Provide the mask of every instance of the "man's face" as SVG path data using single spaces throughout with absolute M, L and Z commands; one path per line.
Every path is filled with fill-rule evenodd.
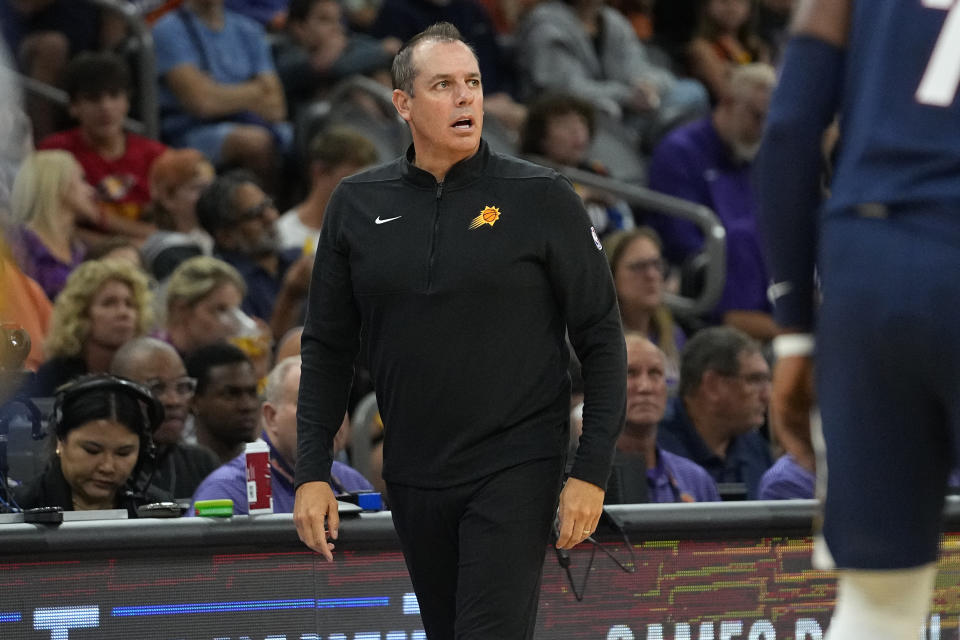
M 296 412 L 299 386 L 302 368 L 298 365 L 290 368 L 285 377 L 280 399 L 276 405 L 267 402 L 263 403 L 262 412 L 264 427 L 273 445 L 280 455 L 289 465 L 294 466 L 297 459 L 297 417 Z
M 663 353 L 654 345 L 647 340 L 627 339 L 627 397 L 626 420 L 628 424 L 648 426 L 657 424 L 662 418 L 666 410 L 667 398 L 666 365 Z
M 726 384 L 725 394 L 725 413 L 740 433 L 763 426 L 770 398 L 771 379 L 769 366 L 760 352 L 744 352 L 739 355 L 739 374 L 723 377 Z
M 769 106 L 771 90 L 759 87 L 752 87 L 744 90 L 743 95 L 733 96 L 731 105 L 733 137 L 732 145 L 735 153 L 741 161 L 752 161 L 758 151 Z
M 193 405 L 199 428 L 205 429 L 217 439 L 229 445 L 255 441 L 258 436 L 259 400 L 257 392 L 257 381 L 252 365 L 246 362 L 213 366 L 209 372 L 209 382 L 203 393 L 194 396 Z
M 277 234 L 275 224 L 279 214 L 271 199 L 254 183 L 243 183 L 235 190 L 233 200 L 233 222 L 223 231 L 225 239 L 224 247 L 254 258 L 274 253 L 277 249 Z
M 129 100 L 126 91 L 108 91 L 96 96 L 79 94 L 70 106 L 70 113 L 77 120 L 82 131 L 92 139 L 98 141 L 109 140 L 123 135 L 123 124 L 129 110 Z
M 413 94 L 408 94 L 401 90 L 394 90 L 394 103 L 401 117 L 409 123 L 418 158 L 425 156 L 445 159 L 454 163 L 473 155 L 479 146 L 483 120 L 483 96 L 480 72 L 476 58 L 463 42 L 447 42 L 427 41 L 417 45 L 411 57 L 416 73 L 413 82 Z
M 164 421 L 154 433 L 152 438 L 159 444 L 173 444 L 180 441 L 195 387 L 195 381 L 188 377 L 183 361 L 174 349 L 158 349 L 145 353 L 134 362 L 130 376 L 133 380 L 146 386 L 162 404 L 164 409 Z
M 295 36 L 304 48 L 313 49 L 322 45 L 325 41 L 337 36 L 343 30 L 342 19 L 342 10 L 338 2 L 334 0 L 322 0 L 313 4 L 303 23 L 291 24 Z

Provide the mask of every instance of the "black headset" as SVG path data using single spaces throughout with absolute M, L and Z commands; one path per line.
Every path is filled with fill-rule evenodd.
M 52 418 L 55 431 L 58 438 L 65 436 L 63 408 L 83 395 L 93 392 L 106 392 L 123 393 L 138 403 L 141 408 L 143 420 L 143 433 L 151 438 L 154 431 L 162 424 L 164 417 L 164 410 L 161 402 L 153 396 L 149 389 L 142 385 L 125 378 L 107 374 L 92 374 L 72 381 L 58 388 L 55 393 Z
M 125 378 L 107 374 L 94 374 L 79 378 L 60 387 L 55 392 L 52 416 L 52 427 L 57 438 L 62 440 L 67 434 L 64 413 L 74 401 L 90 393 L 120 393 L 136 401 L 140 408 L 143 421 L 142 427 L 139 431 L 141 442 L 141 453 L 136 466 L 130 476 L 128 494 L 133 497 L 142 495 L 149 485 L 156 457 L 156 448 L 153 441 L 152 435 L 164 421 L 164 409 L 162 403 L 144 386 Z M 133 487 L 147 464 L 147 479 L 143 487 Z

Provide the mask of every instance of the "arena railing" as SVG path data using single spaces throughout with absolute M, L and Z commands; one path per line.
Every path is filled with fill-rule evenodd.
M 674 312 L 688 316 L 698 316 L 712 311 L 720 297 L 725 283 L 726 247 L 726 232 L 715 213 L 708 207 L 587 171 L 555 163 L 544 157 L 530 155 L 526 159 L 553 168 L 575 182 L 599 190 L 624 200 L 631 205 L 658 212 L 692 222 L 701 230 L 704 238 L 704 247 L 702 253 L 706 257 L 703 287 L 694 298 L 669 293 L 664 293 L 664 301 Z

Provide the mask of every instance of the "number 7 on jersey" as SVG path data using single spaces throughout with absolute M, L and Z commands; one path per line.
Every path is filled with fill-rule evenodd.
M 918 102 L 932 106 L 947 107 L 952 104 L 960 84 L 960 0 L 921 0 L 924 7 L 948 11 L 942 28 L 915 96 Z

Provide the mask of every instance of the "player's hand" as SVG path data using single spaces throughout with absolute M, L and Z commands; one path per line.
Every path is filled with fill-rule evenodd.
M 810 356 L 790 356 L 780 358 L 774 367 L 770 411 L 771 426 L 776 436 L 786 451 L 794 457 L 798 463 L 813 472 L 815 459 L 810 430 L 810 410 L 815 404 L 813 360 Z
M 296 490 L 293 517 L 299 537 L 306 545 L 326 558 L 328 562 L 332 562 L 334 545 L 327 540 L 337 540 L 339 523 L 338 504 L 330 485 L 322 480 L 304 483 Z
M 569 549 L 583 541 L 594 532 L 601 516 L 605 491 L 600 487 L 588 482 L 571 477 L 566 482 L 559 499 L 558 515 L 559 523 L 559 532 L 556 547 L 562 549 Z

